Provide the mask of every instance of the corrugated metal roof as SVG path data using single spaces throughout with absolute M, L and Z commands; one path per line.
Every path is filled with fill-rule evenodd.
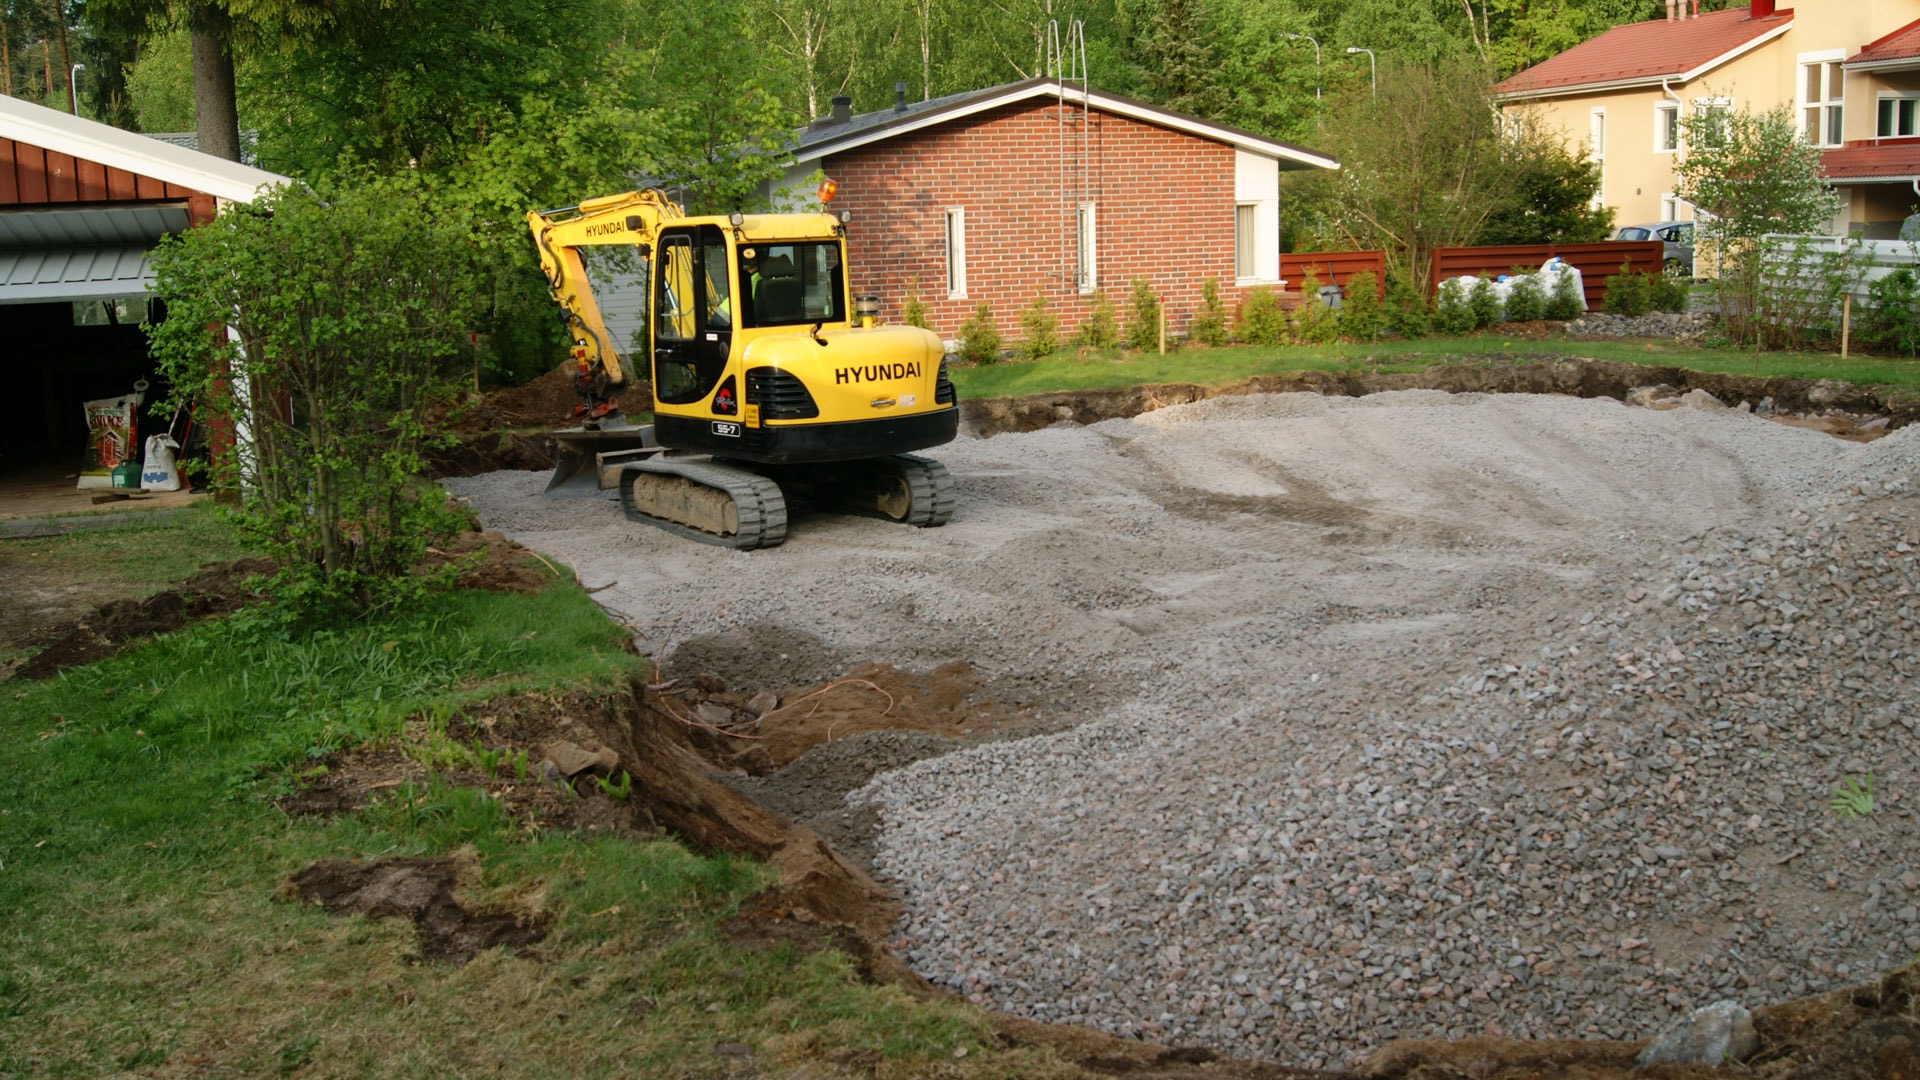
M 1741 53 L 1767 35 L 1792 25 L 1792 9 L 1783 9 L 1773 16 L 1752 18 L 1746 6 L 1672 21 L 1664 19 L 1620 25 L 1512 76 L 1493 87 L 1496 95 L 1505 96 L 1576 92 L 1583 88 L 1620 83 L 1696 77 Z
M 290 178 L 136 134 L 10 96 L 0 95 L 0 135 L 49 150 L 74 156 L 230 200 L 248 202 L 269 187 L 291 183 Z
M 0 250 L 0 304 L 17 304 L 136 295 L 147 291 L 155 278 L 144 245 Z
M 122 206 L 102 205 L 79 209 L 0 211 L 0 248 L 68 245 L 91 246 L 130 244 L 150 245 L 161 237 L 186 230 L 191 222 L 189 211 L 183 206 Z

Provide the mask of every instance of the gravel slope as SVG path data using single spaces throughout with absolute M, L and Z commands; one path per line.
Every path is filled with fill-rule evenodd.
M 570 559 L 656 655 L 754 686 L 828 676 L 854 658 L 925 667 L 962 657 L 1047 709 L 1066 731 L 925 760 L 882 776 L 860 795 L 884 820 L 876 862 L 907 900 L 898 944 L 921 973 L 1003 1010 L 1299 1064 L 1341 1063 L 1394 1034 L 1648 1035 L 1671 1011 L 1729 995 L 1753 1004 L 1843 984 L 1920 951 L 1920 847 L 1913 836 L 1915 606 L 1920 437 L 1910 428 L 1864 448 L 1733 412 L 1648 411 L 1603 401 L 1409 391 L 1354 400 L 1288 395 L 1217 399 L 1121 421 L 959 442 L 936 452 L 959 478 L 960 510 L 947 528 L 920 532 L 857 518 L 804 517 L 782 548 L 747 554 L 700 547 L 621 522 L 614 504 L 542 502 L 538 474 L 503 473 L 451 482 L 491 526 Z M 1875 812 L 1842 819 L 1828 805 L 1836 784 L 1872 773 Z

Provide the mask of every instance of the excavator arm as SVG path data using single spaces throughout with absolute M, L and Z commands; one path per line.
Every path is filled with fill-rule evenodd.
M 626 382 L 626 374 L 587 277 L 581 249 L 588 246 L 611 245 L 636 246 L 649 258 L 658 233 L 664 223 L 684 216 L 680 207 L 656 189 L 586 200 L 577 206 L 548 211 L 528 211 L 527 219 L 552 296 L 559 307 L 571 341 L 571 354 L 577 365 L 576 387 L 582 399 L 574 414 L 592 423 L 615 412 L 617 388 Z

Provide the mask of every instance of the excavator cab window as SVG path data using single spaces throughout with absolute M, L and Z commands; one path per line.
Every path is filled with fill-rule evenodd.
M 655 262 L 654 313 L 654 381 L 656 397 L 668 404 L 692 404 L 710 395 L 726 369 L 732 331 L 727 245 L 722 230 L 712 225 L 669 230 L 661 236 Z
M 844 304 L 845 291 L 840 246 L 836 240 L 783 243 L 754 243 L 741 246 L 739 262 L 742 297 L 742 328 L 840 322 L 845 319 Z

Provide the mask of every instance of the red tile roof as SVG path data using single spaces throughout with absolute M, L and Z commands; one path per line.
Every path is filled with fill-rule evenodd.
M 1537 94 L 1596 85 L 1675 77 L 1705 67 L 1768 33 L 1792 24 L 1792 9 L 1781 9 L 1774 16 L 1753 19 L 1745 6 L 1672 22 L 1664 19 L 1621 25 L 1496 84 L 1496 95 Z
M 1847 64 L 1860 64 L 1920 58 L 1920 19 L 1909 24 L 1865 46 L 1860 53 L 1848 59 Z
M 1853 142 L 1839 148 L 1825 151 L 1821 154 L 1822 169 L 1830 181 L 1841 182 L 1880 179 L 1909 180 L 1920 176 L 1920 138 L 1874 142 Z

